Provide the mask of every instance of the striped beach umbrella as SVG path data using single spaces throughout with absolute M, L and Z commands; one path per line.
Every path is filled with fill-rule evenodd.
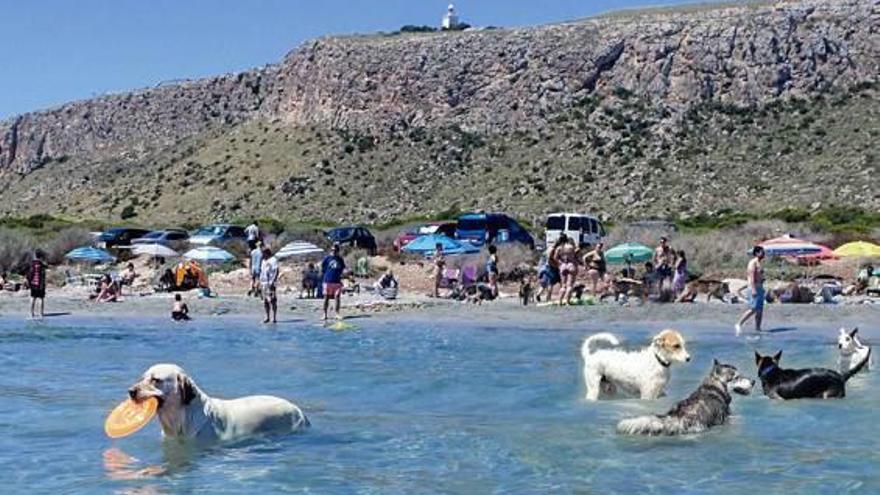
M 822 252 L 822 247 L 812 242 L 796 238 L 789 235 L 785 235 L 772 239 L 766 240 L 758 244 L 764 251 L 767 256 L 800 256 L 804 255 L 817 254 Z
M 235 256 L 227 251 L 213 246 L 203 246 L 189 250 L 183 255 L 187 259 L 195 260 L 204 263 L 211 263 L 222 264 L 234 260 Z
M 315 256 L 319 256 L 324 254 L 324 250 L 314 244 L 303 241 L 294 241 L 282 247 L 275 255 L 276 258 L 280 260 L 291 258 Z

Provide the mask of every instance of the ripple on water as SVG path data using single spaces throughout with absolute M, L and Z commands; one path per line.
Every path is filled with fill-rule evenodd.
M 318 493 L 514 493 L 579 492 L 614 493 L 741 493 L 759 488 L 766 493 L 874 493 L 880 490 L 875 412 L 880 408 L 876 372 L 853 379 L 845 401 L 780 403 L 759 394 L 734 400 L 731 423 L 699 437 L 649 439 L 620 437 L 614 433 L 614 423 L 626 416 L 661 412 L 698 385 L 714 357 L 737 365 L 748 374 L 754 374 L 752 350 L 785 349 L 784 365 L 802 366 L 834 363 L 833 337 L 795 330 L 767 336 L 756 344 L 732 340 L 728 327 L 691 327 L 685 322 L 672 322 L 688 336 L 694 362 L 674 369 L 667 397 L 654 401 L 584 402 L 578 347 L 587 330 L 533 329 L 413 319 L 394 322 L 363 318 L 357 332 L 324 332 L 308 322 L 288 322 L 271 329 L 236 318 L 210 318 L 179 326 L 148 319 L 91 320 L 68 317 L 32 324 L 0 319 L 0 432 L 0 465 L 15 466 L 0 473 L 5 492 L 51 491 L 66 493 L 183 493 L 312 491 Z M 314 427 L 307 433 L 200 450 L 161 440 L 155 422 L 136 435 L 116 442 L 103 437 L 103 417 L 147 367 L 157 362 L 179 362 L 212 395 L 229 397 L 259 392 L 291 397 L 308 412 Z M 633 346 L 645 342 L 653 329 L 617 323 L 612 329 Z

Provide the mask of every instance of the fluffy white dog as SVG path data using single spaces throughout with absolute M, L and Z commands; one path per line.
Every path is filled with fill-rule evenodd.
M 601 333 L 590 336 L 584 342 L 581 350 L 584 363 L 584 377 L 587 389 L 586 400 L 597 401 L 601 396 L 614 396 L 619 392 L 644 399 L 655 399 L 661 396 L 670 378 L 670 364 L 690 361 L 684 339 L 678 331 L 667 329 L 654 336 L 649 346 L 637 351 L 629 351 L 617 348 L 603 349 L 596 348 L 600 342 L 616 347 L 620 345 L 618 339 L 610 333 Z
M 849 331 L 840 327 L 838 340 L 839 356 L 838 366 L 841 373 L 845 373 L 859 366 L 863 366 L 862 370 L 866 371 L 872 368 L 871 348 L 861 342 L 857 334 L 859 328 L 855 328 Z
M 173 364 L 157 364 L 148 369 L 139 381 L 128 390 L 133 401 L 141 401 L 153 396 L 159 401 L 158 416 L 164 437 L 177 437 L 202 441 L 229 441 L 258 434 L 291 432 L 309 426 L 308 419 L 297 406 L 286 400 L 272 396 L 251 396 L 230 400 L 219 399 L 210 397 L 200 389 L 181 367 Z

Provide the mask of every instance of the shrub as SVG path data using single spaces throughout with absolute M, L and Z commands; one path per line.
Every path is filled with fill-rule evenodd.
M 88 245 L 93 242 L 92 236 L 88 230 L 76 227 L 70 227 L 60 231 L 49 239 L 44 248 L 47 258 L 48 264 L 61 264 L 64 260 L 64 254 L 77 247 Z
M 33 241 L 30 236 L 5 228 L 0 228 L 0 271 L 7 273 L 17 273 L 22 274 L 27 270 L 28 264 L 33 252 Z

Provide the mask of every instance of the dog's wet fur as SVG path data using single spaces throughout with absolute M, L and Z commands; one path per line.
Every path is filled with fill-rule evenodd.
M 838 342 L 839 355 L 838 368 L 839 372 L 843 373 L 858 366 L 864 361 L 866 362 L 861 366 L 861 371 L 868 371 L 872 366 L 871 357 L 872 351 L 871 347 L 866 345 L 860 341 L 858 334 L 858 327 L 848 330 L 842 327 L 839 331 Z
M 771 356 L 763 356 L 755 351 L 755 360 L 764 393 L 770 398 L 787 400 L 792 399 L 812 398 L 825 399 L 845 397 L 845 383 L 865 365 L 867 359 L 863 360 L 860 364 L 843 373 L 825 368 L 784 369 L 779 366 L 782 350 Z
M 711 371 L 698 388 L 685 399 L 678 403 L 664 415 L 653 415 L 621 420 L 616 427 L 619 434 L 635 435 L 666 436 L 701 433 L 711 428 L 725 423 L 730 414 L 731 392 L 747 396 L 754 385 L 754 380 L 742 376 L 734 366 L 720 363 L 715 360 Z

